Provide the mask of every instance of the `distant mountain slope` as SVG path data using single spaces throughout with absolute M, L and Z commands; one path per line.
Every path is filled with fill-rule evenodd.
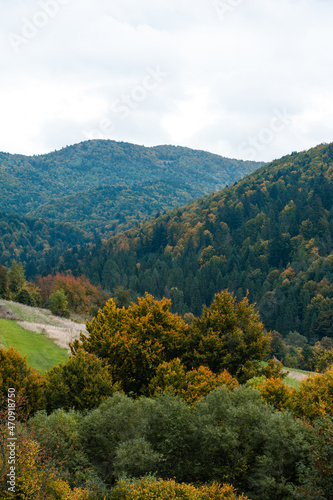
M 140 223 L 149 219 L 152 215 L 169 210 L 176 203 L 181 206 L 201 196 L 199 190 L 185 183 L 160 181 L 148 182 L 130 186 L 107 186 L 91 189 L 83 193 L 79 193 L 64 197 L 45 204 L 29 214 L 33 217 L 41 217 L 51 219 L 61 219 L 65 221 L 72 221 L 90 235 L 97 234 L 102 238 L 107 239 Z
M 16 260 L 22 263 L 25 269 L 27 278 L 32 278 L 37 274 L 44 274 L 50 272 L 57 265 L 59 268 L 59 262 L 68 249 L 74 249 L 70 254 L 72 258 L 77 260 L 84 247 L 88 242 L 88 238 L 82 231 L 67 223 L 56 223 L 41 219 L 33 219 L 12 214 L 10 215 L 0 212 L 0 264 L 10 268 L 12 260 Z
M 295 329 L 312 340 L 327 336 L 333 336 L 333 146 L 324 144 L 305 152 L 292 154 L 265 166 L 223 191 L 202 198 L 180 209 L 175 209 L 93 249 L 87 254 L 79 270 L 112 291 L 118 284 L 131 289 L 134 296 L 148 291 L 159 297 L 166 295 L 173 299 L 174 309 L 182 313 L 189 311 L 200 315 L 202 303 L 209 304 L 217 291 L 227 288 L 241 298 L 249 291 L 249 300 L 257 302 L 266 327 L 286 333 Z
M 228 159 L 212 154 L 187 148 L 171 146 L 160 146 L 148 148 L 128 143 L 100 140 L 93 140 L 80 143 L 49 154 L 32 157 L 0 153 L 0 211 L 27 214 L 35 218 L 43 217 L 58 221 L 66 221 L 89 231 L 93 236 L 93 230 L 105 238 L 114 234 L 120 229 L 127 229 L 139 221 L 146 219 L 155 214 L 195 199 L 205 194 L 218 190 L 260 167 L 263 163 Z

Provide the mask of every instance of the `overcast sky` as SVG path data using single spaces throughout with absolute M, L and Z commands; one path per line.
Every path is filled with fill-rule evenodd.
M 111 139 L 145 145 L 172 144 L 201 149 L 229 157 L 267 161 L 332 140 L 333 108 L 333 0 L 4 0 L 0 0 L 1 10 L 0 151 L 27 154 L 41 154 L 92 138 Z

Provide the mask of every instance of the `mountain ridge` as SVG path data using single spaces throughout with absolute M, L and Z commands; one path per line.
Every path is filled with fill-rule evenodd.
M 122 230 L 127 229 L 158 212 L 168 210 L 221 188 L 261 166 L 263 162 L 249 162 L 224 158 L 214 154 L 179 146 L 157 146 L 148 148 L 128 143 L 105 140 L 95 140 L 82 142 L 45 155 L 26 156 L 0 153 L 0 173 L 1 191 L 0 210 L 38 218 L 42 217 L 58 222 L 68 222 L 88 231 L 92 238 L 94 231 L 82 222 L 83 216 L 77 208 L 76 198 L 81 196 L 86 207 L 96 214 L 104 210 L 103 216 L 94 218 L 94 225 L 99 237 L 108 238 L 114 234 L 115 230 L 102 231 L 106 219 L 110 219 L 112 227 L 120 225 Z M 148 204 L 141 217 L 136 218 L 137 206 L 133 199 L 131 188 L 142 186 L 141 194 L 144 198 L 144 188 L 148 181 L 152 183 L 149 196 L 139 201 L 139 205 Z M 129 196 L 125 221 L 115 217 L 119 211 L 117 206 L 118 198 L 112 196 L 112 189 L 120 186 L 124 189 L 123 196 L 125 205 Z M 93 190 L 107 187 L 110 192 L 109 198 L 104 197 L 101 203 Z M 168 183 L 170 192 L 165 200 L 164 187 L 160 183 Z M 149 208 L 150 199 L 153 207 Z

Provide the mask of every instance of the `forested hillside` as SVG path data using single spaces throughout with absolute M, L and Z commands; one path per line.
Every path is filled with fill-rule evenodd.
M 67 222 L 63 223 L 0 213 L 1 260 L 0 264 L 0 297 L 36 307 L 44 306 L 59 317 L 88 318 L 85 332 L 71 338 L 69 359 L 47 370 L 38 363 L 40 373 L 31 367 L 31 357 L 42 338 L 36 338 L 31 354 L 31 340 L 22 348 L 25 333 L 7 318 L 1 322 L 0 371 L 0 443 L 1 450 L 0 492 L 13 488 L 1 498 L 104 500 L 182 499 L 187 500 L 297 500 L 315 498 L 332 500 L 333 384 L 333 346 L 332 323 L 333 289 L 333 145 L 321 145 L 305 153 L 294 153 L 261 168 L 230 187 L 153 218 L 106 241 L 90 242 L 102 233 L 93 229 L 103 217 L 104 237 L 146 217 L 159 205 L 158 189 L 163 193 L 163 210 L 175 194 L 184 202 L 190 196 L 179 180 L 174 180 L 174 191 L 168 189 L 171 180 L 151 180 L 126 186 L 90 186 L 88 199 L 98 200 L 87 204 L 79 191 L 39 209 L 43 215 L 54 209 L 72 220 L 79 215 L 84 232 Z M 287 372 L 273 355 L 292 367 L 320 372 L 293 386 L 283 380 Z M 16 465 L 8 475 L 6 467 L 14 452 L 6 443 L 15 433 Z M 102 208 L 120 211 L 114 219 L 106 217 Z M 36 324 L 36 335 L 44 336 L 44 326 Z M 133 221 L 131 210 L 140 212 Z M 32 282 L 25 279 L 42 273 Z
M 102 140 L 95 140 L 80 143 L 49 154 L 29 157 L 20 155 L 0 154 L 0 181 L 1 189 L 0 210 L 21 215 L 26 214 L 35 218 L 42 217 L 56 221 L 69 222 L 87 231 L 92 239 L 98 235 L 106 239 L 120 230 L 127 229 L 159 212 L 180 206 L 205 194 L 218 190 L 260 167 L 262 163 L 227 159 L 213 154 L 181 147 L 163 146 L 148 148 L 127 143 Z
M 202 304 L 210 304 L 215 292 L 227 288 L 240 298 L 249 293 L 249 300 L 258 304 L 261 316 L 267 329 L 275 329 L 285 334 L 294 329 L 312 341 L 333 335 L 332 311 L 333 307 L 333 218 L 333 145 L 323 144 L 306 152 L 294 153 L 265 166 L 223 191 L 204 197 L 180 209 L 173 210 L 103 244 L 95 247 L 87 254 L 79 269 L 96 283 L 111 291 L 120 285 L 131 290 L 134 297 L 148 291 L 156 297 L 171 297 L 174 310 L 183 313 L 189 311 L 197 315 L 201 314 Z
M 61 258 L 68 249 L 71 249 L 70 257 L 78 259 L 80 255 L 84 255 L 83 250 L 88 241 L 87 237 L 83 231 L 68 223 L 56 223 L 52 221 L 23 217 L 13 214 L 10 215 L 0 212 L 0 264 L 9 268 L 13 260 L 21 262 L 25 269 L 27 278 L 30 279 L 36 276 L 36 274 L 46 274 L 52 271 L 56 265 L 61 268 Z
M 54 200 L 43 205 L 30 215 L 52 219 L 60 219 L 68 221 L 73 221 L 92 238 L 96 236 L 106 239 L 150 218 L 153 214 L 166 211 L 176 203 L 181 206 L 191 201 L 197 197 L 198 190 L 187 184 L 169 180 L 169 181 L 144 182 L 130 186 L 105 186 L 91 189 L 84 193 L 78 193 Z

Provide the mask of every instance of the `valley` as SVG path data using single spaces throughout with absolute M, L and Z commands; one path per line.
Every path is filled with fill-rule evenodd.
M 171 146 L 148 148 L 111 141 L 89 141 L 38 157 L 1 154 L 0 273 L 0 397 L 6 402 L 9 393 L 17 392 L 17 418 L 20 422 L 18 466 L 25 498 L 43 500 L 136 500 L 182 498 L 189 500 L 298 500 L 305 498 L 331 498 L 333 378 L 333 144 L 321 144 L 307 151 L 291 154 L 267 164 L 226 159 L 207 153 Z M 4 464 L 9 456 L 4 445 L 9 430 L 2 424 L 0 435 Z M 6 477 L 0 472 L 0 497 Z

